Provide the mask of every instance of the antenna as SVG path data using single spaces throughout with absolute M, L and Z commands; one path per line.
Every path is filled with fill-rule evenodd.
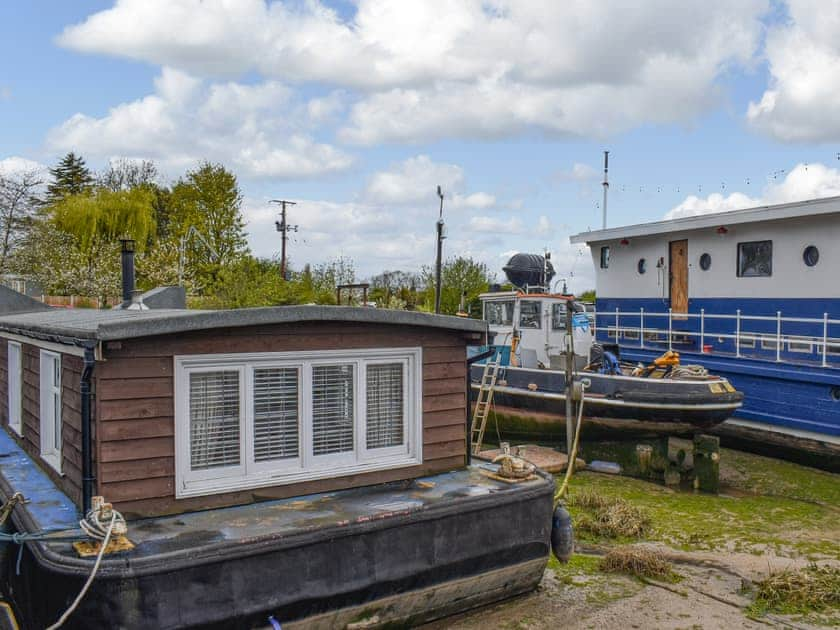
M 603 230 L 607 228 L 607 201 L 609 184 L 608 181 L 608 161 L 609 151 L 604 151 L 604 170 L 603 193 L 603 202 L 602 211 L 603 217 L 602 226 Z
M 435 274 L 435 313 L 440 313 L 441 289 L 442 246 L 444 237 L 444 222 L 442 217 L 443 203 L 444 197 L 440 184 L 437 187 L 437 194 L 440 199 L 440 204 L 439 219 L 437 223 L 437 244 Z

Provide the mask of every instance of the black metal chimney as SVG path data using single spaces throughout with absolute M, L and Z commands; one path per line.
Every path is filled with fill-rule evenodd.
M 135 241 L 132 239 L 120 239 L 121 245 L 122 285 L 122 297 L 125 304 L 131 303 L 135 288 Z

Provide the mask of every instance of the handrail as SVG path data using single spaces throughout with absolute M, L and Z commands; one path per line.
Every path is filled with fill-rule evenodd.
M 706 339 L 712 337 L 720 342 L 733 340 L 735 357 L 742 357 L 742 350 L 762 351 L 775 353 L 775 362 L 783 362 L 813 364 L 813 359 L 792 355 L 817 355 L 823 367 L 829 367 L 829 354 L 837 355 L 831 362 L 840 362 L 840 337 L 829 335 L 830 327 L 840 325 L 840 319 L 831 319 L 826 311 L 821 318 L 805 317 L 784 317 L 782 311 L 777 311 L 775 316 L 759 315 L 744 315 L 739 308 L 734 314 L 708 314 L 702 307 L 699 312 L 675 313 L 670 307 L 667 312 L 647 311 L 641 306 L 638 311 L 624 311 L 618 309 L 593 313 L 596 325 L 599 320 L 605 322 L 601 327 L 593 326 L 596 331 L 606 329 L 608 337 L 614 337 L 617 343 L 622 336 L 625 344 L 638 339 L 638 348 L 645 348 L 645 343 L 667 343 L 668 350 L 673 349 L 676 339 L 699 338 L 700 351 L 707 351 Z M 734 333 L 711 330 L 706 327 L 707 321 L 734 321 Z M 699 331 L 693 326 L 687 330 L 674 329 L 675 322 L 685 322 L 699 319 Z M 791 332 L 789 327 L 785 333 L 785 324 L 809 324 L 808 330 Z M 744 330 L 752 323 L 763 323 L 766 330 Z M 793 344 L 801 344 L 804 349 L 790 349 Z M 627 322 L 627 318 L 638 319 L 638 324 Z M 787 344 L 786 357 L 782 357 L 783 345 Z M 717 351 L 727 353 L 732 350 L 718 348 Z M 656 335 L 655 339 L 645 338 L 652 334 Z M 655 323 L 657 319 L 661 322 L 659 327 Z

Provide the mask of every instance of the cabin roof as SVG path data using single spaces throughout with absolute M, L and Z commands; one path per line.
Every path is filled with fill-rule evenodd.
M 840 213 L 840 196 L 781 204 L 760 206 L 752 208 L 639 224 L 621 227 L 590 231 L 572 235 L 569 240 L 572 244 L 601 242 L 625 238 L 664 234 L 721 226 L 795 218 Z
M 162 309 L 141 311 L 119 310 L 56 309 L 48 311 L 0 316 L 0 331 L 32 337 L 68 338 L 75 340 L 105 341 L 226 328 L 317 321 L 348 322 L 428 327 L 473 333 L 486 333 L 486 325 L 483 321 L 452 316 L 431 314 L 419 312 L 356 307 L 303 305 L 223 310 Z

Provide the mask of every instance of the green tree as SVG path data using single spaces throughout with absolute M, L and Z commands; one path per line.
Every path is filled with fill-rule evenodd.
M 187 237 L 185 266 L 189 271 L 194 288 L 200 292 L 211 291 L 223 268 L 234 264 L 248 252 L 245 230 L 245 224 L 241 211 L 242 197 L 235 175 L 220 165 L 205 163 L 195 170 L 188 172 L 173 188 L 166 202 L 166 237 L 180 241 Z M 201 238 L 195 238 L 190 233 L 191 226 L 195 228 Z
M 577 297 L 580 301 L 587 302 L 595 302 L 596 298 L 596 293 L 595 289 L 591 289 L 581 293 Z
M 66 196 L 82 194 L 91 191 L 95 183 L 95 179 L 82 157 L 77 155 L 73 152 L 69 152 L 57 165 L 49 170 L 53 180 L 47 187 L 46 204 L 52 205 L 58 202 Z
M 315 265 L 310 271 L 312 291 L 315 299 L 318 303 L 335 303 L 335 296 L 336 290 L 339 285 L 356 283 L 355 264 L 351 258 L 340 256 L 327 262 Z
M 441 281 L 441 312 L 445 314 L 457 314 L 463 293 L 466 293 L 465 305 L 472 317 L 480 317 L 481 312 L 479 294 L 488 290 L 492 277 L 486 264 L 476 261 L 468 257 L 457 257 L 446 260 L 442 266 Z M 423 310 L 434 311 L 435 285 L 435 278 L 434 267 L 424 266 L 422 273 L 425 285 Z
M 18 174 L 0 175 L 0 274 L 9 271 L 12 257 L 18 249 L 18 245 L 24 238 L 33 218 L 36 214 L 39 203 L 37 196 L 38 191 L 42 183 L 40 176 L 34 172 L 27 172 Z

